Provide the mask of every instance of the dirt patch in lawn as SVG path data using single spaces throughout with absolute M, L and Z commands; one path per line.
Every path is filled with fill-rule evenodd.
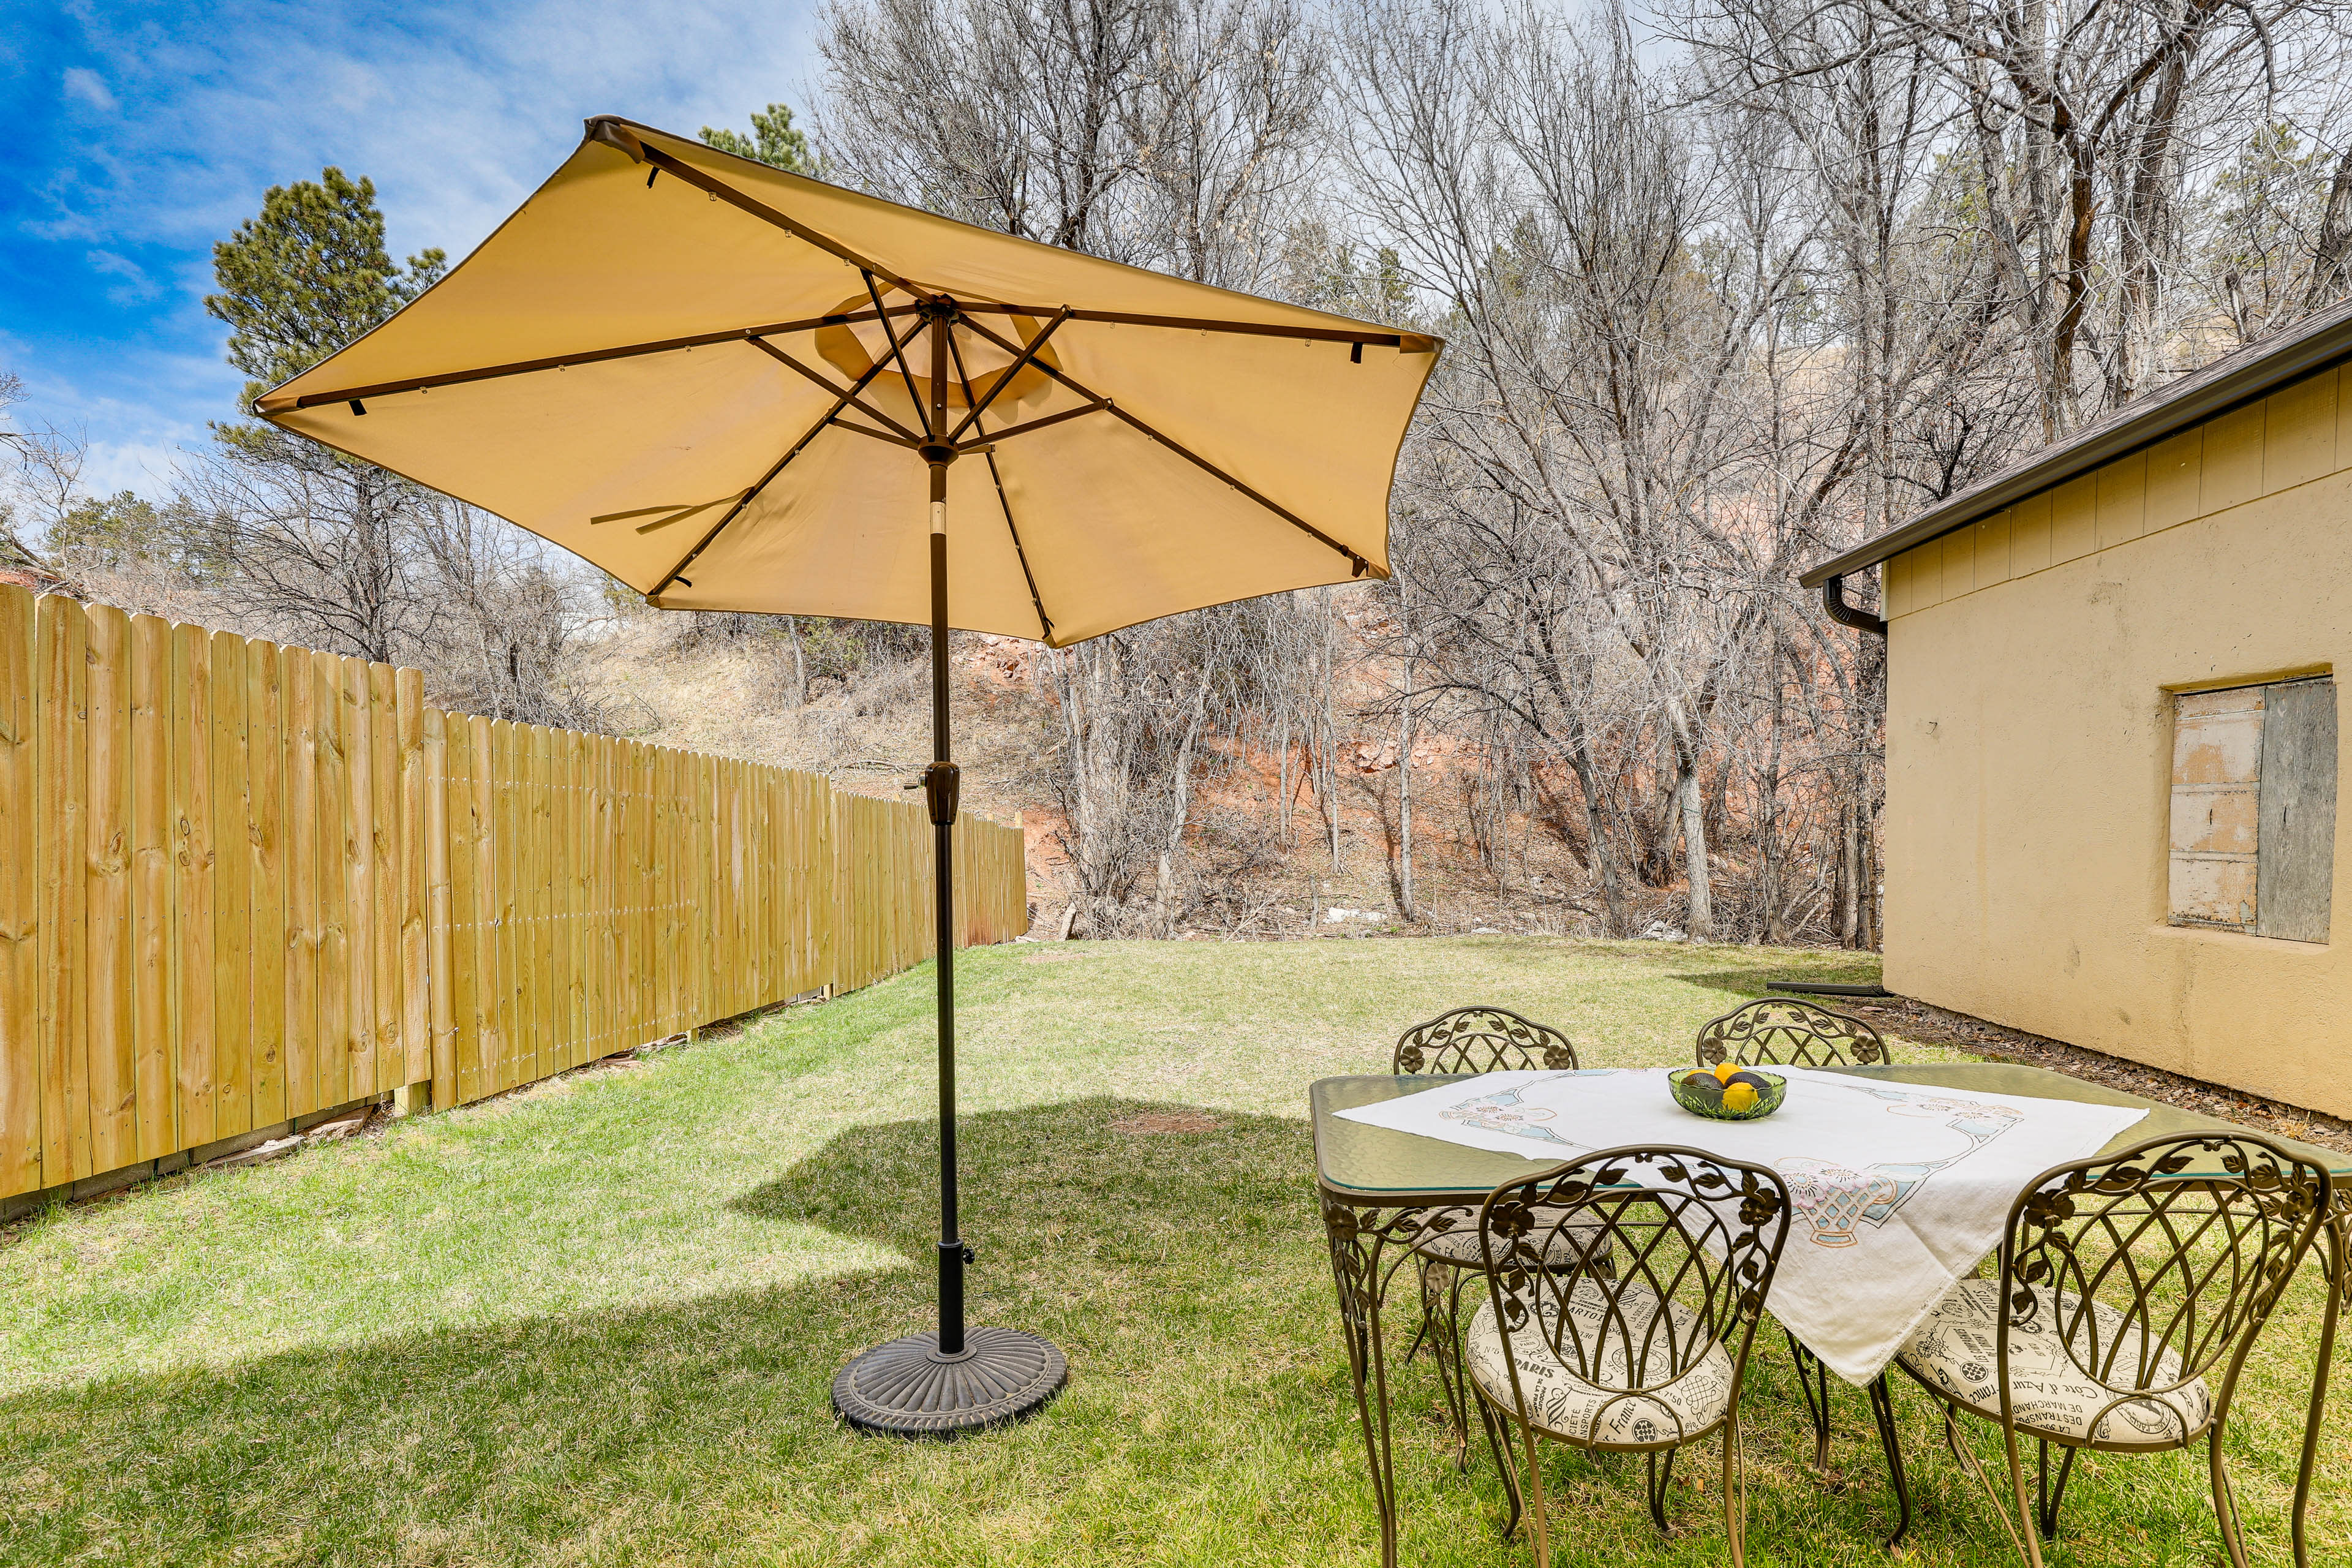
M 1949 1046 L 1994 1058 L 2044 1068 L 2221 1120 L 2342 1152 L 2352 1152 L 2352 1124 L 2334 1116 L 2149 1067 L 1906 998 L 1881 999 L 1827 998 L 1832 1007 L 1863 1017 L 1883 1031 L 1921 1043 Z

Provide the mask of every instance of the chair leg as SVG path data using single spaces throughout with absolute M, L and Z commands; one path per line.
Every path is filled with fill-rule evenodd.
M 1907 1535 L 1913 1513 L 1902 1457 L 1888 1378 L 1884 1373 L 1870 1386 L 1869 1398 L 1900 1513 L 1898 1529 L 1885 1542 L 1890 1552 L 1898 1548 Z
M 1467 1370 L 1464 1363 L 1461 1321 L 1461 1297 L 1469 1279 L 1465 1271 L 1455 1267 L 1440 1265 L 1447 1278 L 1434 1293 L 1425 1288 L 1422 1332 L 1428 1340 L 1438 1371 L 1455 1438 L 1457 1473 L 1466 1472 L 1468 1449 L 1467 1406 L 1474 1396 L 1469 1389 Z
M 2043 1568 L 2040 1536 L 2036 1527 L 2035 1511 L 2032 1500 L 2029 1498 L 2020 1450 L 2018 1435 L 2013 1426 L 2003 1426 L 2004 1444 L 2017 1521 L 2022 1528 L 2022 1545 L 2031 1568 Z
M 2071 1447 L 2063 1448 L 2054 1487 L 2050 1477 L 2049 1457 L 2051 1445 L 2045 1440 L 2039 1440 L 2037 1485 L 2040 1505 L 2037 1521 L 2042 1537 L 2047 1541 L 2054 1541 L 2057 1536 L 2061 1505 L 2077 1452 Z
M 1957 1405 L 1948 1399 L 1944 1401 L 1944 1431 L 1947 1446 L 1955 1461 L 1978 1482 L 1993 1507 L 2019 1555 L 2027 1558 L 2034 1568 L 2042 1568 L 2038 1540 L 2033 1530 L 2029 1508 L 2025 1500 L 2021 1471 L 2019 1468 L 2014 1431 L 2003 1428 L 2013 1483 L 2011 1499 L 2005 1499 L 1972 1449 L 1963 1446 L 1958 1428 Z
M 1528 1511 L 1532 1520 L 1536 1568 L 1549 1568 L 1547 1498 L 1541 1476 L 1538 1436 L 1523 1410 L 1517 1416 L 1519 1425 L 1521 1440 L 1526 1449 Z
M 1422 1310 L 1415 1336 L 1409 1345 L 1399 1364 L 1410 1364 L 1428 1339 L 1433 1299 L 1432 1281 L 1433 1271 L 1441 1269 L 1451 1272 L 1450 1266 L 1436 1264 L 1425 1258 L 1416 1258 Z
M 1664 1510 L 1664 1501 L 1678 1448 L 1664 1449 L 1664 1463 L 1660 1465 L 1658 1451 L 1652 1450 L 1644 1454 L 1650 1511 L 1656 1528 L 1663 1533 L 1670 1534 L 1672 1528 Z
M 1814 1428 L 1816 1442 L 1815 1468 L 1826 1475 L 1831 1438 L 1831 1414 L 1829 1403 L 1829 1373 L 1825 1363 L 1784 1327 L 1794 1363 L 1798 1384 Z
M 2250 1568 L 2242 1535 L 2242 1522 L 2235 1506 L 2233 1489 L 2229 1479 L 2222 1447 L 2222 1430 L 2218 1422 L 2209 1439 L 2209 1459 L 2215 1510 L 2224 1544 L 2232 1568 Z
M 1490 1447 L 1505 1486 L 1509 1512 L 1500 1532 L 1501 1538 L 1507 1541 L 1516 1531 L 1523 1513 L 1523 1500 L 1516 1458 L 1511 1447 L 1508 1422 L 1496 1413 L 1483 1395 L 1476 1395 L 1475 1402 Z
M 1744 1538 L 1745 1517 L 1744 1478 L 1740 1464 L 1742 1446 L 1739 1427 L 1736 1414 L 1727 1424 L 1724 1436 L 1723 1483 L 1726 1524 L 1731 1568 L 1745 1568 Z

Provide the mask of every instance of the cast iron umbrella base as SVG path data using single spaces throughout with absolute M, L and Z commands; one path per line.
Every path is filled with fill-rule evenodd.
M 951 1436 L 1023 1420 L 1045 1406 L 1064 1386 L 1068 1371 L 1064 1354 L 1047 1341 L 1027 1331 L 992 1327 L 966 1329 L 964 1353 L 948 1357 L 938 1352 L 938 1333 L 928 1331 L 876 1347 L 854 1358 L 835 1377 L 831 1393 L 835 1408 L 848 1425 L 860 1430 L 898 1436 Z
M 832 1404 L 845 1422 L 856 1429 L 905 1437 L 950 1436 L 1015 1422 L 1041 1409 L 1067 1382 L 1067 1362 L 1061 1352 L 1038 1335 L 1017 1330 L 965 1325 L 965 1268 L 975 1257 L 959 1231 L 954 979 L 956 945 L 953 835 L 959 809 L 960 773 L 950 758 L 948 583 L 947 476 L 957 449 L 940 436 L 948 431 L 949 327 L 958 318 L 951 301 L 926 301 L 920 314 L 929 339 L 931 398 L 924 417 L 928 440 L 917 449 L 929 469 L 930 651 L 934 760 L 920 779 L 934 831 L 934 900 L 940 1154 L 940 1238 L 938 1244 L 939 1328 L 883 1344 L 854 1358 L 833 1381 Z M 904 367 L 904 348 L 894 335 L 893 345 Z M 974 398 L 974 417 L 986 401 Z

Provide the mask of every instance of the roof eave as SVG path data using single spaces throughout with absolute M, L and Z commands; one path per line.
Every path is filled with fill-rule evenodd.
M 2326 328 L 2281 343 L 2213 380 L 2184 387 L 2176 397 L 2159 397 L 2138 415 L 2093 435 L 2090 439 L 2053 448 L 2046 456 L 1942 502 L 1898 527 L 1807 571 L 1799 579 L 1806 588 L 1878 565 L 1895 555 L 1948 534 L 2025 499 L 2254 401 L 2352 356 L 2352 312 L 2342 312 Z

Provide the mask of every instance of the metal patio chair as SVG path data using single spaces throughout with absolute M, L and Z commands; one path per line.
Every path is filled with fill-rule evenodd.
M 1801 1000 L 1771 995 L 1744 1004 L 1702 1026 L 1696 1039 L 1696 1064 L 1711 1068 L 1729 1059 L 1744 1066 L 1837 1067 L 1885 1065 L 1890 1058 L 1883 1040 L 1869 1023 Z
M 1573 1044 L 1562 1032 L 1499 1006 L 1475 1005 L 1454 1009 L 1404 1031 L 1392 1052 L 1392 1071 L 1400 1076 L 1482 1073 L 1507 1070 L 1574 1070 L 1580 1066 Z M 1457 1468 L 1467 1465 L 1469 1394 L 1460 1374 L 1460 1296 L 1468 1278 L 1481 1266 L 1473 1206 L 1432 1210 L 1423 1217 L 1422 1229 L 1412 1248 L 1419 1268 L 1423 1316 L 1406 1361 L 1426 1343 L 1433 1348 L 1454 1430 Z
M 1477 1005 L 1456 1008 L 1403 1032 L 1392 1054 L 1392 1071 L 1399 1075 L 1447 1074 L 1479 1074 L 1491 1071 L 1533 1069 L 1574 1070 L 1579 1065 L 1574 1047 L 1563 1033 L 1502 1007 Z
M 1891 1058 L 1881 1037 L 1869 1023 L 1802 1000 L 1780 995 L 1747 1002 L 1702 1026 L 1696 1039 L 1696 1062 L 1709 1068 L 1729 1060 L 1743 1066 L 1833 1067 L 1886 1065 Z M 1829 1369 L 1791 1333 L 1788 1337 L 1799 1384 L 1816 1437 L 1815 1467 L 1819 1471 L 1827 1469 L 1832 1428 Z
M 1787 1235 L 1790 1203 L 1784 1182 L 1773 1170 L 1679 1147 L 1630 1147 L 1605 1151 L 1497 1187 L 1480 1208 L 1476 1227 L 1488 1297 L 1467 1329 L 1465 1364 L 1510 1500 L 1506 1539 L 1524 1515 L 1533 1520 L 1537 1568 L 1549 1568 L 1549 1521 L 1537 1443 L 1544 1437 L 1582 1449 L 1643 1455 L 1651 1516 L 1662 1531 L 1669 1528 L 1664 1503 L 1675 1458 L 1684 1446 L 1720 1435 L 1725 1518 L 1733 1568 L 1744 1564 L 1744 1489 L 1740 1476 L 1738 1402 L 1754 1336 Z M 1595 1267 L 1588 1236 L 1610 1250 L 1610 1268 Z M 1513 1437 L 1526 1449 L 1523 1488 Z
M 2033 1181 L 2012 1205 L 1995 1277 L 1958 1281 L 1896 1355 L 1897 1364 L 1945 1405 L 1946 1439 L 1955 1457 L 1986 1489 L 2027 1563 L 2042 1568 L 2042 1540 L 2053 1539 L 2074 1458 L 2085 1448 L 2115 1453 L 2164 1452 L 2206 1440 L 2213 1507 L 2231 1563 L 2248 1565 L 2225 1461 L 2222 1439 L 2241 1371 L 2254 1341 L 2324 1222 L 2333 1195 L 2329 1173 L 2256 1135 L 2218 1132 L 2152 1139 L 2121 1152 L 2054 1167 Z M 1995 1424 L 2002 1433 L 2012 1497 L 2005 1500 L 1959 1430 L 1962 1410 Z M 1891 1422 L 1881 1427 L 1891 1474 L 1908 1520 L 1907 1491 Z M 2037 1444 L 2036 1485 L 2030 1498 L 2020 1450 L 2025 1439 Z M 2061 1450 L 2053 1480 L 2051 1448 Z

